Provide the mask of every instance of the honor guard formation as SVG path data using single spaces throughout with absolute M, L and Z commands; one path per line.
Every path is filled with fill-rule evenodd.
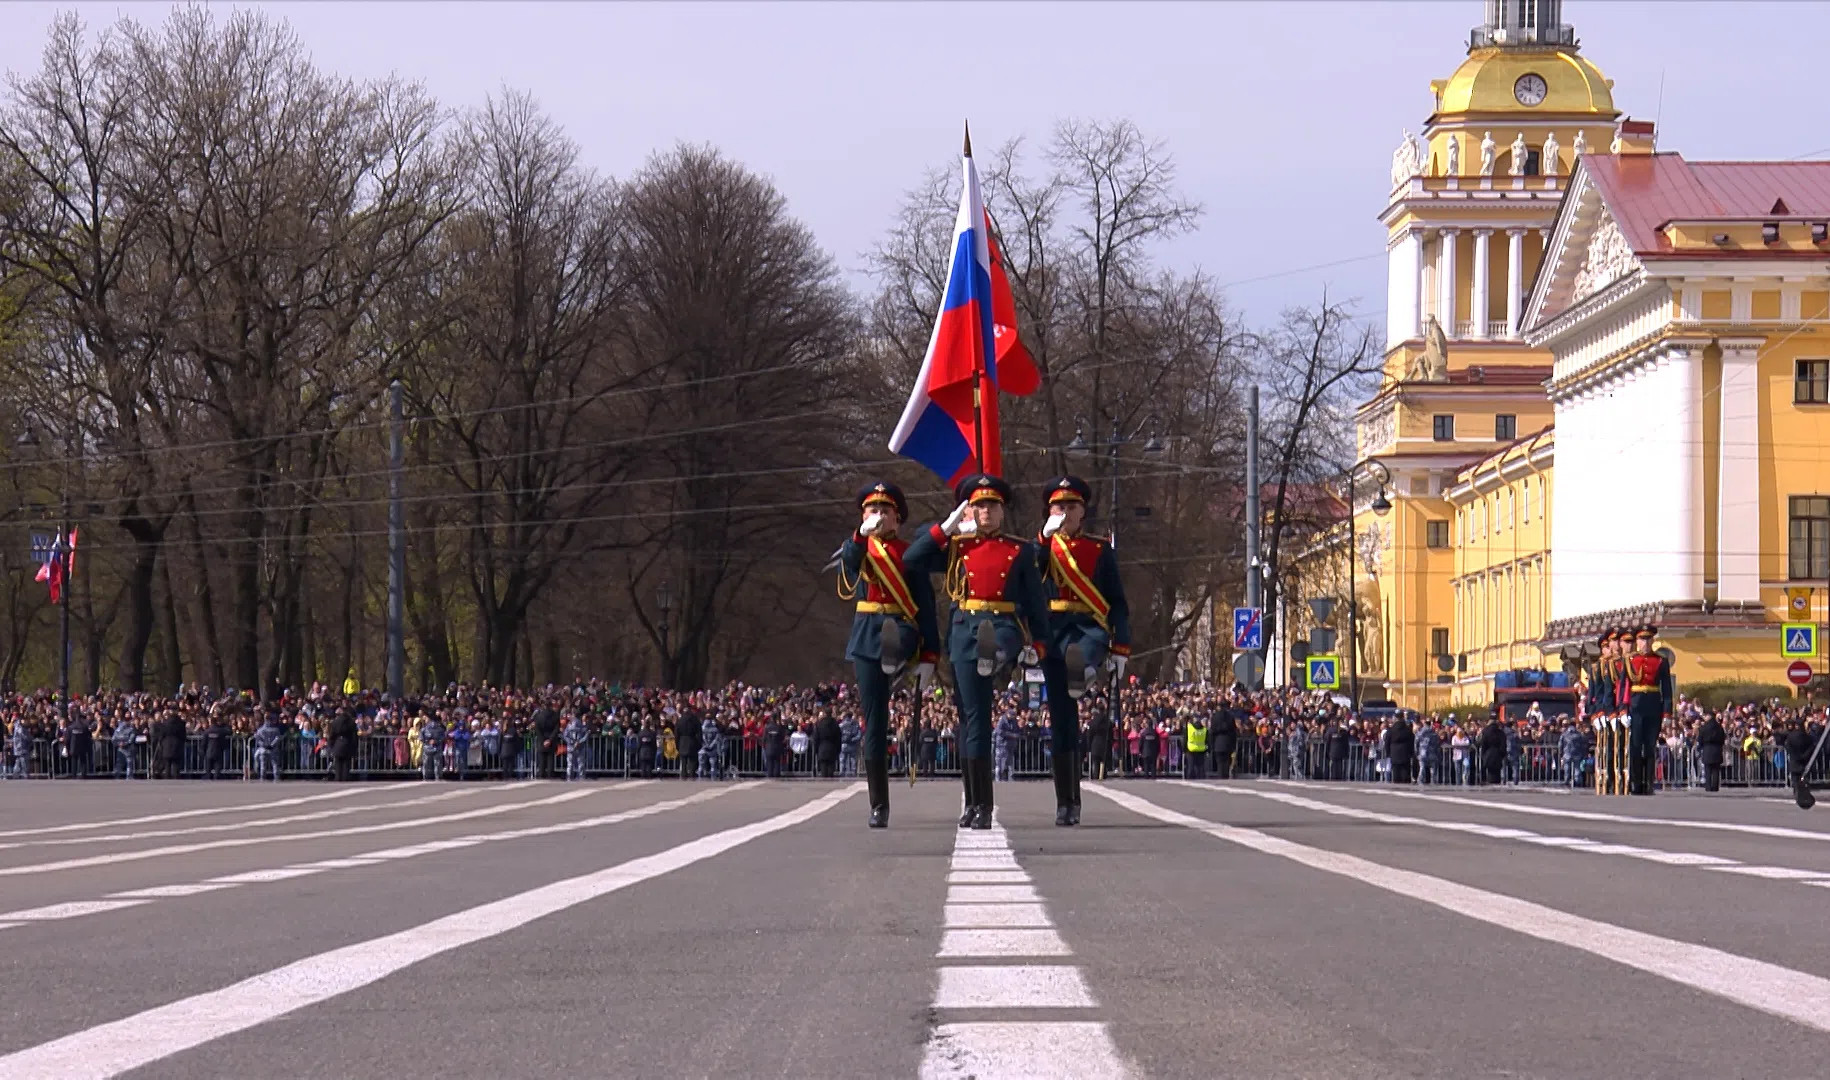
M 840 549 L 839 593 L 857 605 L 846 655 L 853 662 L 867 723 L 864 755 L 870 796 L 870 827 L 888 825 L 888 776 L 885 750 L 890 696 L 913 656 L 916 688 L 925 693 L 940 643 L 932 577 L 942 575 L 950 613 L 945 644 L 960 732 L 958 743 L 964 792 L 959 828 L 991 830 L 994 811 L 993 708 L 999 688 L 1024 671 L 1041 669 L 1047 699 L 1058 826 L 1080 823 L 1078 702 L 1093 681 L 1108 674 L 1117 688 L 1130 650 L 1129 614 L 1112 544 L 1082 530 L 1091 489 L 1078 477 L 1066 476 L 1049 483 L 1048 516 L 1033 542 L 1006 533 L 1006 515 L 1015 505 L 1013 489 L 1003 478 L 981 472 L 956 485 L 954 511 L 906 543 L 895 535 L 908 510 L 901 489 L 885 481 L 869 485 L 858 495 L 861 523 Z

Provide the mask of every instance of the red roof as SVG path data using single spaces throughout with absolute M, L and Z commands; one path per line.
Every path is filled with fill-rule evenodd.
M 1675 151 L 1648 155 L 1586 154 L 1582 163 L 1636 252 L 1650 254 L 1672 252 L 1661 230 L 1670 222 L 1718 219 L 1807 218 L 1830 219 L 1830 162 L 1687 162 Z M 1822 252 L 1800 252 L 1805 257 L 1822 258 Z M 1775 215 L 1775 203 L 1783 201 L 1785 209 Z M 1763 258 L 1787 253 L 1761 252 Z

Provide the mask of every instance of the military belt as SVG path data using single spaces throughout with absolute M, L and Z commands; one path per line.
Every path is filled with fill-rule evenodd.
M 1656 685 L 1631 685 L 1631 693 L 1656 693 L 1660 692 L 1660 687 Z
M 1063 599 L 1049 600 L 1049 608 L 1050 612 L 1074 613 L 1090 615 L 1094 614 L 1093 609 L 1083 602 Z
M 885 602 L 861 601 L 856 604 L 856 610 L 858 614 L 867 614 L 890 615 L 906 618 L 906 614 L 900 604 Z
M 996 600 L 986 600 L 966 599 L 958 602 L 958 608 L 963 611 L 976 613 L 1013 614 L 1016 610 L 1015 602 Z

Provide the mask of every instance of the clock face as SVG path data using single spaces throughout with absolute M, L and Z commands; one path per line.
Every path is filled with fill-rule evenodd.
M 1515 98 L 1521 105 L 1534 106 L 1541 104 L 1545 100 L 1547 88 L 1544 78 L 1534 73 L 1529 73 L 1520 77 L 1515 84 Z

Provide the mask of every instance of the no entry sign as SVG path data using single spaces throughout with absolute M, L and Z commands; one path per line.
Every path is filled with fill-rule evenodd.
M 1813 675 L 1813 668 L 1802 659 L 1789 664 L 1786 673 L 1788 680 L 1795 686 L 1803 687 L 1810 681 Z

